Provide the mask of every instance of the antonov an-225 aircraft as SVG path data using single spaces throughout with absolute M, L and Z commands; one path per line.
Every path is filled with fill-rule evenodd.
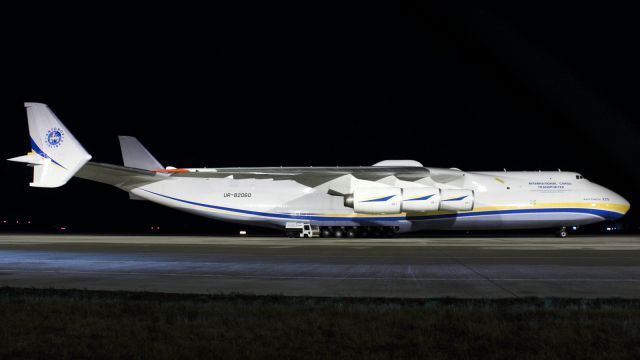
M 91 156 L 45 104 L 26 103 L 32 152 L 9 160 L 25 163 L 34 168 L 33 187 L 60 187 L 73 176 L 112 185 L 128 192 L 132 199 L 149 201 L 206 217 L 228 221 L 284 229 L 297 236 L 346 236 L 389 235 L 427 229 L 511 229 L 556 228 L 560 236 L 567 236 L 564 228 L 620 218 L 629 210 L 630 203 L 611 190 L 591 182 L 575 172 L 465 172 L 458 169 L 429 168 L 411 160 L 386 160 L 372 166 L 352 167 L 288 167 L 184 168 L 164 167 L 133 137 L 120 136 L 124 166 L 90 162 Z

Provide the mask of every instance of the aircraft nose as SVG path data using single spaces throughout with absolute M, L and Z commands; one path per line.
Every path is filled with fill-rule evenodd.
M 615 191 L 607 190 L 607 196 L 609 197 L 611 209 L 620 214 L 612 218 L 616 219 L 620 218 L 628 212 L 630 208 L 630 202 L 620 195 L 614 192 Z
M 620 195 L 621 202 L 625 208 L 624 211 L 625 214 L 629 211 L 630 207 L 630 202 L 621 196 Z

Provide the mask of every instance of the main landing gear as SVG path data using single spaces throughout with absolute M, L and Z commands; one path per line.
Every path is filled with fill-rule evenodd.
M 559 231 L 557 233 L 556 231 L 556 236 L 562 238 L 566 238 L 568 235 L 568 231 L 567 233 L 566 227 L 561 227 Z
M 351 238 L 378 237 L 386 238 L 395 237 L 400 228 L 396 227 L 388 227 L 378 226 L 366 227 L 362 226 L 358 227 L 323 227 L 320 228 L 320 236 L 327 238 L 333 237 L 338 238 L 346 237 Z

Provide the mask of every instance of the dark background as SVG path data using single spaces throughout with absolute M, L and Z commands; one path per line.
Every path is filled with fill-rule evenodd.
M 416 159 L 427 166 L 456 167 L 466 170 L 571 170 L 618 192 L 632 203 L 632 210 L 623 220 L 626 230 L 637 230 L 639 222 L 633 204 L 640 203 L 636 187 L 640 179 L 638 135 L 638 85 L 640 81 L 637 12 L 610 4 L 517 2 L 298 2 L 283 3 L 217 2 L 206 6 L 179 2 L 146 3 L 85 2 L 71 5 L 23 2 L 4 4 L 0 17 L 2 67 L 1 154 L 6 158 L 25 154 L 30 149 L 23 101 L 46 102 L 98 162 L 121 163 L 117 134 L 137 136 L 165 166 L 189 167 L 331 165 L 369 165 L 384 159 Z M 42 230 L 62 226 L 75 231 L 148 231 L 151 225 L 172 231 L 230 232 L 238 228 L 143 202 L 129 201 L 126 192 L 75 178 L 65 187 L 53 190 L 29 188 L 32 169 L 4 161 L 0 163 L 2 178 L 0 216 L 6 229 L 30 229 L 25 223 Z

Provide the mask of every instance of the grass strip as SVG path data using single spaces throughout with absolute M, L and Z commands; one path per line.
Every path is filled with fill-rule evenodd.
M 208 358 L 303 358 L 307 359 L 362 358 L 375 359 L 402 358 L 457 359 L 463 358 L 517 359 L 636 359 L 640 358 L 640 300 L 610 299 L 576 299 L 540 298 L 481 300 L 441 299 L 333 298 L 240 295 L 236 294 L 202 295 L 43 289 L 23 289 L 0 287 L 0 358 L 130 358 L 153 359 Z

